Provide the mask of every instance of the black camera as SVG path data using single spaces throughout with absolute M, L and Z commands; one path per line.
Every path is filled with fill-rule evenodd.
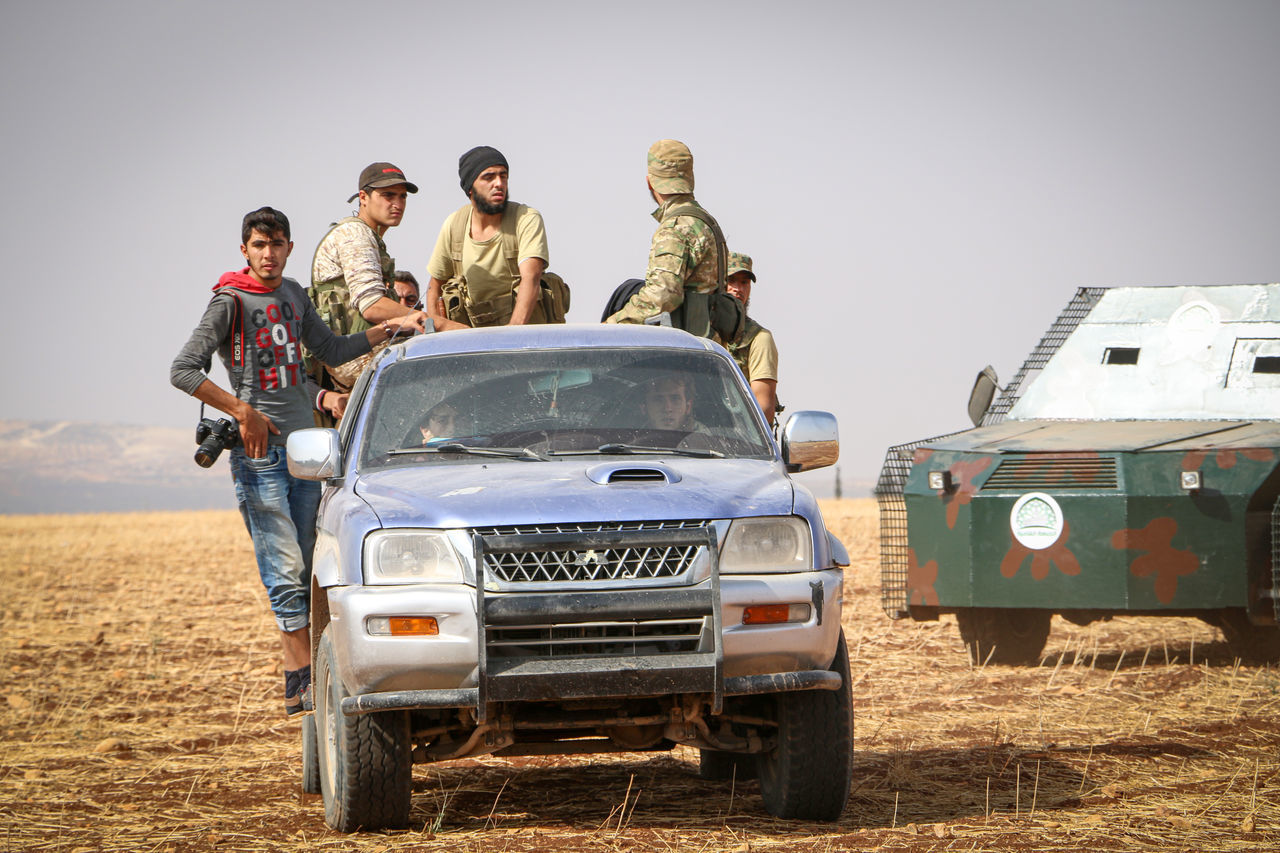
M 196 428 L 196 441 L 199 446 L 194 456 L 195 462 L 202 467 L 208 468 L 215 462 L 223 450 L 237 445 L 240 440 L 238 426 L 226 418 L 212 419 L 202 417 Z

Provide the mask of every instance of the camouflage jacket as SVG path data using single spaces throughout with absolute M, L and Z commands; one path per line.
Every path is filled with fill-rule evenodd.
M 701 293 L 716 292 L 719 263 L 717 241 L 712 229 L 702 219 L 686 215 L 668 216 L 667 212 L 673 207 L 698 204 L 692 195 L 678 194 L 671 197 L 652 215 L 661 222 L 653 237 L 644 284 L 623 309 L 608 318 L 614 322 L 641 322 L 660 313 L 674 310 L 683 303 L 686 287 Z
M 336 333 L 343 334 L 366 330 L 370 325 L 360 313 L 387 294 L 395 271 L 394 260 L 389 255 L 381 237 L 358 217 L 346 217 L 338 222 L 319 243 L 312 261 L 310 296 L 322 318 Z

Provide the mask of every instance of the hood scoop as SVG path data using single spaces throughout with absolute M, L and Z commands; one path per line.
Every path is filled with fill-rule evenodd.
M 681 478 L 676 471 L 661 463 L 625 463 L 613 462 L 590 467 L 585 473 L 588 479 L 600 485 L 635 484 L 671 484 L 679 482 Z

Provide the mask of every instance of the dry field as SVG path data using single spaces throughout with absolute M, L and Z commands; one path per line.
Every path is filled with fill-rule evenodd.
M 0 517 L 0 671 L 5 674 L 0 727 L 0 851 L 210 851 L 415 850 L 502 851 L 1151 850 L 1223 851 L 1280 849 L 1280 675 L 1275 667 L 1241 666 L 1227 656 L 1215 630 L 1191 620 L 1128 619 L 1078 628 L 1057 620 L 1041 667 L 969 667 L 953 619 L 921 624 L 890 622 L 879 609 L 875 505 L 863 500 L 823 503 L 829 523 L 854 557 L 846 589 L 845 628 L 853 661 L 857 748 L 855 784 L 844 818 L 836 825 L 786 823 L 764 813 L 755 783 L 700 782 L 693 750 L 603 758 L 485 759 L 414 769 L 413 831 L 343 837 L 325 827 L 319 798 L 300 793 L 298 727 L 278 710 L 278 643 L 255 572 L 249 540 L 234 512 Z

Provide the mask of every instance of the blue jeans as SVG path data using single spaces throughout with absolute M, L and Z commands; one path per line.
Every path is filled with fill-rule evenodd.
M 321 490 L 320 482 L 297 479 L 288 472 L 285 447 L 271 444 L 265 457 L 254 459 L 246 456 L 242 446 L 230 450 L 230 464 L 239 508 L 253 542 L 260 576 L 268 595 L 270 605 L 280 630 L 288 633 L 308 626 L 312 554 L 315 542 L 315 521 Z

